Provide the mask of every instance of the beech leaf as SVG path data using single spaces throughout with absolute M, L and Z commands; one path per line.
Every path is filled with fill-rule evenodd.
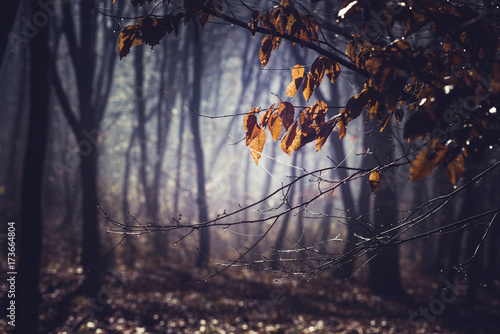
M 128 26 L 123 30 L 122 30 L 119 36 L 118 45 L 118 52 L 120 59 L 121 59 L 127 55 L 132 47 L 142 44 L 142 38 L 140 32 L 139 26 L 135 25 L 130 25 L 132 26 Z
M 316 137 L 316 152 L 320 150 L 324 144 L 337 123 L 337 119 L 333 119 L 335 120 L 330 120 L 323 124 L 319 130 L 319 132 Z
M 290 127 L 287 133 L 281 143 L 280 146 L 283 151 L 289 155 L 291 155 L 291 152 L 293 152 L 292 145 L 296 136 L 298 128 L 298 122 L 294 121 L 292 125 Z
M 294 118 L 294 107 L 291 103 L 287 102 L 281 102 L 279 106 L 278 107 L 277 113 L 278 115 L 281 119 L 285 130 L 288 130 L 291 125 L 292 125 Z
M 266 35 L 263 39 L 259 54 L 259 58 L 261 62 L 263 68 L 267 65 L 269 61 L 270 55 L 273 45 L 272 41 L 272 37 L 268 35 Z
M 445 154 L 447 148 L 441 145 L 435 145 L 432 147 L 427 148 L 419 153 L 412 162 L 410 169 L 410 181 L 416 181 L 430 175 L 433 170 L 438 164 L 444 160 Z

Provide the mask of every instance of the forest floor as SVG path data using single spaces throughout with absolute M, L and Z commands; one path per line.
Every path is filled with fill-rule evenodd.
M 366 286 L 357 280 L 345 280 L 329 278 L 326 274 L 311 280 L 277 276 L 269 272 L 229 270 L 207 281 L 197 279 L 195 274 L 170 268 L 159 270 L 114 270 L 105 277 L 103 286 L 95 298 L 88 299 L 81 296 L 77 290 L 83 279 L 82 274 L 71 269 L 64 271 L 53 269 L 43 273 L 41 287 L 43 294 L 41 322 L 42 333 L 261 333 L 499 333 L 500 305 L 498 291 L 480 289 L 475 307 L 464 307 L 465 290 L 459 286 L 442 294 L 434 281 L 424 276 L 416 278 L 415 273 L 406 273 L 412 276 L 411 284 L 405 284 L 405 288 L 413 302 L 391 301 L 372 294 Z M 0 319 L 0 328 L 5 327 L 5 319 Z

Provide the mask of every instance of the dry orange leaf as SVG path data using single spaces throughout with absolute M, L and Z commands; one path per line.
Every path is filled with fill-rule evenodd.
M 259 54 L 259 58 L 261 62 L 263 68 L 268 64 L 272 47 L 273 49 L 272 37 L 268 35 L 266 35 L 263 39 Z
M 294 97 L 303 81 L 304 71 L 304 66 L 300 65 L 296 65 L 292 68 L 291 72 L 292 76 L 292 80 L 288 86 L 287 90 L 286 91 L 286 95 L 289 97 Z
M 278 140 L 281 134 L 282 130 L 282 121 L 280 117 L 275 113 L 273 114 L 272 114 L 268 123 L 268 127 L 271 133 L 273 140 L 276 141 Z
M 294 121 L 280 145 L 281 149 L 290 156 L 292 151 L 293 153 L 293 150 L 292 145 L 296 136 L 298 128 L 298 122 Z
M 310 97 L 311 97 L 316 86 L 316 83 L 311 73 L 309 73 L 305 78 L 303 85 L 303 94 L 306 101 L 309 101 Z
M 140 35 L 140 28 L 136 25 L 128 26 L 120 33 L 118 43 L 118 52 L 120 59 L 121 59 L 127 55 L 132 47 L 142 44 L 142 38 Z
M 287 102 L 281 102 L 278 107 L 277 114 L 281 119 L 285 130 L 288 130 L 291 125 L 292 125 L 294 118 L 294 107 L 291 103 Z
M 377 188 L 380 182 L 381 178 L 381 173 L 378 171 L 372 171 L 369 176 L 369 182 L 372 192 Z
M 335 120 L 330 120 L 323 124 L 320 129 L 319 132 L 316 137 L 316 152 L 320 150 L 326 141 L 328 137 L 334 128 L 337 122 L 337 119 L 333 119 Z
M 268 126 L 269 121 L 272 114 L 274 110 L 274 105 L 276 104 L 272 104 L 268 109 L 263 115 L 262 114 L 260 120 L 260 124 L 263 128 L 264 127 Z
M 246 131 L 246 146 L 250 149 L 252 158 L 257 165 L 260 158 L 266 139 L 265 130 L 257 124 L 257 118 L 254 112 L 245 116 L 244 122 L 244 126 Z
M 433 170 L 438 164 L 444 160 L 445 155 L 447 148 L 441 145 L 434 145 L 420 152 L 417 156 L 412 162 L 410 169 L 410 180 L 415 181 L 423 178 L 431 174 Z

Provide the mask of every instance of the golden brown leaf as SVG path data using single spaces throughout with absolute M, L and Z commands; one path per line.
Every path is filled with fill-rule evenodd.
M 319 132 L 316 137 L 316 152 L 320 150 L 324 144 L 337 123 L 337 119 L 333 119 L 335 120 L 330 120 L 325 123 L 321 125 Z
M 380 182 L 381 177 L 381 173 L 378 171 L 372 171 L 369 176 L 369 182 L 372 192 L 376 191 L 375 190 L 378 186 Z
M 415 159 L 412 162 L 410 169 L 410 180 L 415 181 L 423 178 L 431 174 L 432 170 L 441 162 L 444 160 L 447 147 L 434 143 L 432 147 L 427 148 L 419 153 Z
M 261 115 L 260 122 L 260 126 L 264 127 L 268 126 L 268 122 L 269 122 L 271 115 L 272 114 L 274 110 L 274 105 L 276 104 L 272 104 L 265 113 Z
M 339 139 L 341 139 L 346 136 L 347 120 L 346 122 L 345 115 L 345 109 L 343 109 L 341 110 L 341 114 L 338 118 L 339 135 Z
M 346 47 L 346 53 L 349 58 L 352 61 L 356 61 L 359 52 L 366 48 L 371 46 L 371 43 L 361 38 L 357 35 L 353 34 L 353 40 L 348 43 Z
M 303 78 L 305 70 L 304 66 L 302 65 L 298 65 L 298 64 L 293 66 L 291 71 L 292 79 L 296 79 Z
M 257 165 L 260 158 L 266 139 L 265 130 L 257 124 L 257 118 L 254 112 L 246 115 L 244 121 L 244 127 L 246 131 L 246 146 L 250 149 L 252 158 Z
M 257 118 L 254 113 L 250 113 L 252 114 L 247 114 L 244 118 L 244 128 L 246 131 L 246 145 L 248 146 L 258 133 L 258 131 L 254 131 L 255 127 L 258 130 Z
M 345 110 L 346 124 L 359 116 L 364 107 L 368 104 L 369 100 L 370 100 L 369 91 L 365 88 L 358 94 L 354 96 L 347 102 Z
M 275 113 L 273 114 L 272 114 L 268 123 L 268 127 L 271 133 L 273 140 L 276 141 L 278 140 L 281 134 L 282 130 L 282 121 L 280 117 Z
M 313 40 L 317 40 L 318 38 L 319 25 L 314 15 L 305 15 L 301 18 L 303 23 L 306 28 L 305 30 L 307 34 L 307 41 Z
M 309 132 L 309 128 L 313 121 L 310 114 L 307 112 L 300 112 L 298 117 L 300 126 L 303 133 L 307 133 Z M 308 109 L 310 108 L 305 108 Z
M 353 41 L 349 41 L 346 47 L 346 53 L 348 57 L 351 61 L 355 61 L 357 56 L 356 43 Z
M 303 81 L 304 71 L 304 66 L 300 65 L 296 65 L 292 68 L 291 72 L 292 76 L 292 80 L 288 86 L 286 93 L 287 97 L 294 97 Z
M 329 79 L 332 82 L 330 83 L 334 83 L 340 74 L 341 69 L 340 64 L 330 59 L 328 59 L 326 66 L 326 74 Z
M 313 77 L 319 86 L 323 78 L 325 71 L 325 61 L 326 57 L 317 57 L 314 61 L 311 66 L 311 70 L 310 71 Z
M 261 129 L 258 129 L 256 137 L 254 138 L 248 146 L 251 152 L 251 155 L 255 163 L 258 165 L 258 160 L 260 159 L 261 155 L 266 139 L 266 134 L 264 130 L 260 128 Z
M 303 85 L 303 94 L 306 101 L 310 101 L 309 100 L 313 93 L 315 88 L 316 88 L 316 82 L 312 74 L 310 72 L 305 78 Z
M 128 26 L 120 33 L 118 43 L 118 52 L 120 59 L 121 59 L 127 55 L 132 47 L 142 44 L 142 38 L 140 34 L 140 28 L 136 25 Z
M 294 121 L 292 125 L 290 127 L 287 133 L 281 143 L 280 146 L 283 151 L 289 155 L 291 155 L 292 150 L 293 152 L 292 145 L 293 143 L 297 133 L 298 127 L 298 122 Z
M 291 125 L 292 125 L 294 118 L 294 107 L 291 103 L 287 102 L 280 102 L 277 112 L 278 115 L 281 119 L 283 123 L 285 130 L 288 130 Z
M 316 122 L 316 124 L 321 125 L 324 123 L 325 118 L 328 108 L 327 104 L 323 101 L 322 100 L 318 100 L 309 110 L 310 118 Z
M 270 55 L 273 45 L 272 41 L 272 37 L 268 35 L 266 35 L 263 39 L 259 54 L 259 58 L 261 62 L 263 68 L 267 65 L 269 61 Z

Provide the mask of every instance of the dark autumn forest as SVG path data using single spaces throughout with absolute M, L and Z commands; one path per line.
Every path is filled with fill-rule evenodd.
M 500 37 L 500 6 L 497 1 L 441 0 L 368 1 L 286 0 L 22 0 L 3 2 L 0 14 L 0 251 L 0 332 L 12 333 L 418 333 L 500 333 Z

